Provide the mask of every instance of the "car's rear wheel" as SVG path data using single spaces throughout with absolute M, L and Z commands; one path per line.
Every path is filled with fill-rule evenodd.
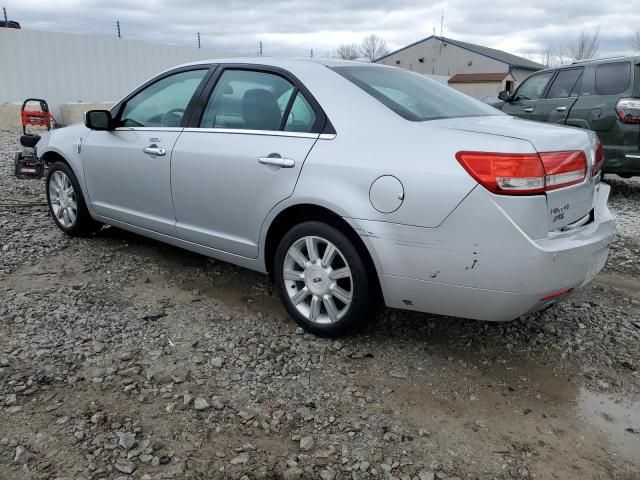
M 46 182 L 47 186 L 46 191 L 47 201 L 51 215 L 58 227 L 70 236 L 82 236 L 93 232 L 100 228 L 100 224 L 92 219 L 88 211 L 76 177 L 70 167 L 65 162 L 54 162 L 49 169 Z
M 323 336 L 336 336 L 352 330 L 368 318 L 371 304 L 369 278 L 362 258 L 349 239 L 339 230 L 332 226 L 319 222 L 306 222 L 295 226 L 283 237 L 276 252 L 274 267 L 274 277 L 279 294 L 288 312 L 300 326 L 315 334 Z

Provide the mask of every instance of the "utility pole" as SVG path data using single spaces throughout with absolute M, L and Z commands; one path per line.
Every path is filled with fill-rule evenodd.
M 314 54 L 313 49 L 310 49 L 310 58 L 313 58 L 314 56 Z
M 121 37 L 120 22 L 118 21 L 116 21 L 117 31 L 117 35 L 120 40 Z
M 8 19 L 6 9 L 7 8 L 3 7 L 4 20 L 6 25 L 8 26 Z
M 263 45 L 262 41 L 259 41 L 259 52 L 258 50 L 259 56 L 261 56 L 263 55 Z
M 200 32 L 197 33 L 198 49 L 202 48 L 201 47 Z

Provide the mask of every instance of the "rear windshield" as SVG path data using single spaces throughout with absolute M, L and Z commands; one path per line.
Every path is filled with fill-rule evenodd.
M 504 115 L 500 111 L 473 98 L 419 74 L 394 67 L 356 66 L 339 66 L 332 69 L 365 91 L 395 112 L 405 118 L 412 121 L 422 121 L 448 118 L 499 115 Z

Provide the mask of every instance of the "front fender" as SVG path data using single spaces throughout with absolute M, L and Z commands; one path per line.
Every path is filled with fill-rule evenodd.
M 93 217 L 93 211 L 92 211 L 86 186 L 84 171 L 81 154 L 81 146 L 87 135 L 90 130 L 82 124 L 75 124 L 63 128 L 52 130 L 48 134 L 43 136 L 36 146 L 38 157 L 47 161 L 47 157 L 52 153 L 61 156 L 68 164 L 74 173 L 81 188 L 85 203 Z

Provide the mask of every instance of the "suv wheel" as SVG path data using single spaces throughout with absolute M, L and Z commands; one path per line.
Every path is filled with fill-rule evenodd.
M 364 264 L 357 250 L 346 236 L 336 228 L 321 222 L 305 222 L 294 227 L 283 237 L 276 252 L 274 267 L 274 276 L 279 294 L 288 312 L 300 326 L 313 333 L 322 336 L 336 336 L 345 333 L 360 324 L 369 316 L 371 304 L 369 278 Z
M 92 219 L 87 209 L 76 177 L 70 167 L 62 162 L 55 162 L 49 169 L 46 182 L 47 186 L 46 191 L 47 201 L 51 215 L 58 227 L 70 236 L 82 236 L 98 230 L 101 225 Z

